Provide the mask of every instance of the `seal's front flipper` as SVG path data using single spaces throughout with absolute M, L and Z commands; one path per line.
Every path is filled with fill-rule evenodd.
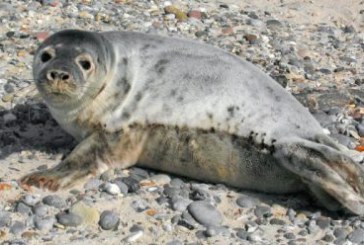
M 323 205 L 329 209 L 336 209 L 336 204 L 332 202 L 332 198 L 352 212 L 359 215 L 364 215 L 364 172 L 363 168 L 349 157 L 326 136 L 319 136 L 313 141 L 295 138 L 288 139 L 284 141 L 277 142 L 274 155 L 283 166 L 301 177 L 303 182 L 308 186 L 312 193 Z
M 61 163 L 50 169 L 32 173 L 20 179 L 20 184 L 25 187 L 30 186 L 35 186 L 39 188 L 55 191 L 59 189 L 73 185 L 76 181 L 81 180 L 92 174 L 96 174 L 97 170 L 99 169 L 98 162 L 104 156 L 107 149 L 106 144 L 102 144 L 103 137 L 97 134 L 93 134 L 77 145 L 76 147 Z
M 119 131 L 114 133 L 108 133 L 102 132 L 92 134 L 81 142 L 76 147 L 61 163 L 50 169 L 29 174 L 25 176 L 20 180 L 20 184 L 26 188 L 29 186 L 34 186 L 55 191 L 61 188 L 69 187 L 89 176 L 105 171 L 111 167 L 126 168 L 136 163 L 142 151 L 146 137 L 145 131 L 136 128 L 133 130 L 129 130 L 128 133 Z

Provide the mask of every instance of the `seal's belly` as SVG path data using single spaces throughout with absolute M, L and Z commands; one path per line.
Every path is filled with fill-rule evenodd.
M 273 158 L 272 153 L 275 148 L 264 145 L 255 145 L 249 140 L 226 133 L 184 128 L 169 127 L 161 126 L 153 126 L 148 129 L 148 139 L 137 165 L 156 169 L 208 182 L 221 183 L 236 187 L 273 193 L 286 193 L 298 191 L 302 189 L 302 183 L 297 177 L 284 168 Z

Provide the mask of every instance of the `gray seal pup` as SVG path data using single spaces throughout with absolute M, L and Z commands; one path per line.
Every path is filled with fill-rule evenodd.
M 52 115 L 65 130 L 80 142 L 61 163 L 50 169 L 29 174 L 20 180 L 23 186 L 34 186 L 55 191 L 70 186 L 79 181 L 113 167 L 126 168 L 135 165 L 163 171 L 204 181 L 224 184 L 235 187 L 270 193 L 292 193 L 307 189 L 328 209 L 335 210 L 342 207 L 358 215 L 364 215 L 364 170 L 348 156 L 343 146 L 339 145 L 325 135 L 322 128 L 310 113 L 290 94 L 266 74 L 250 63 L 215 47 L 193 41 L 129 32 L 110 32 L 98 33 L 75 30 L 65 30 L 52 35 L 41 44 L 34 57 L 33 73 L 37 87 Z

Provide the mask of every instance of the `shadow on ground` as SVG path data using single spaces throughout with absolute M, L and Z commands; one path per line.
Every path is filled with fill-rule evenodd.
M 49 153 L 56 153 L 62 150 L 74 148 L 75 144 L 74 139 L 62 130 L 51 116 L 46 106 L 40 103 L 30 104 L 25 104 L 19 104 L 10 110 L 0 110 L 0 159 L 4 159 L 9 155 L 15 152 L 19 152 L 24 150 L 33 151 L 35 150 L 42 151 Z

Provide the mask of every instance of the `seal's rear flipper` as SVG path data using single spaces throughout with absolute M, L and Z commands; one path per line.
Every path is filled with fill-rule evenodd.
M 314 196 L 326 207 L 331 210 L 336 209 L 336 205 L 330 201 L 331 197 L 353 213 L 360 215 L 364 215 L 364 170 L 361 166 L 346 155 L 338 145 L 326 136 L 319 136 L 313 141 L 296 138 L 292 138 L 277 142 L 274 155 L 284 167 L 301 177 L 303 182 L 308 186 Z

